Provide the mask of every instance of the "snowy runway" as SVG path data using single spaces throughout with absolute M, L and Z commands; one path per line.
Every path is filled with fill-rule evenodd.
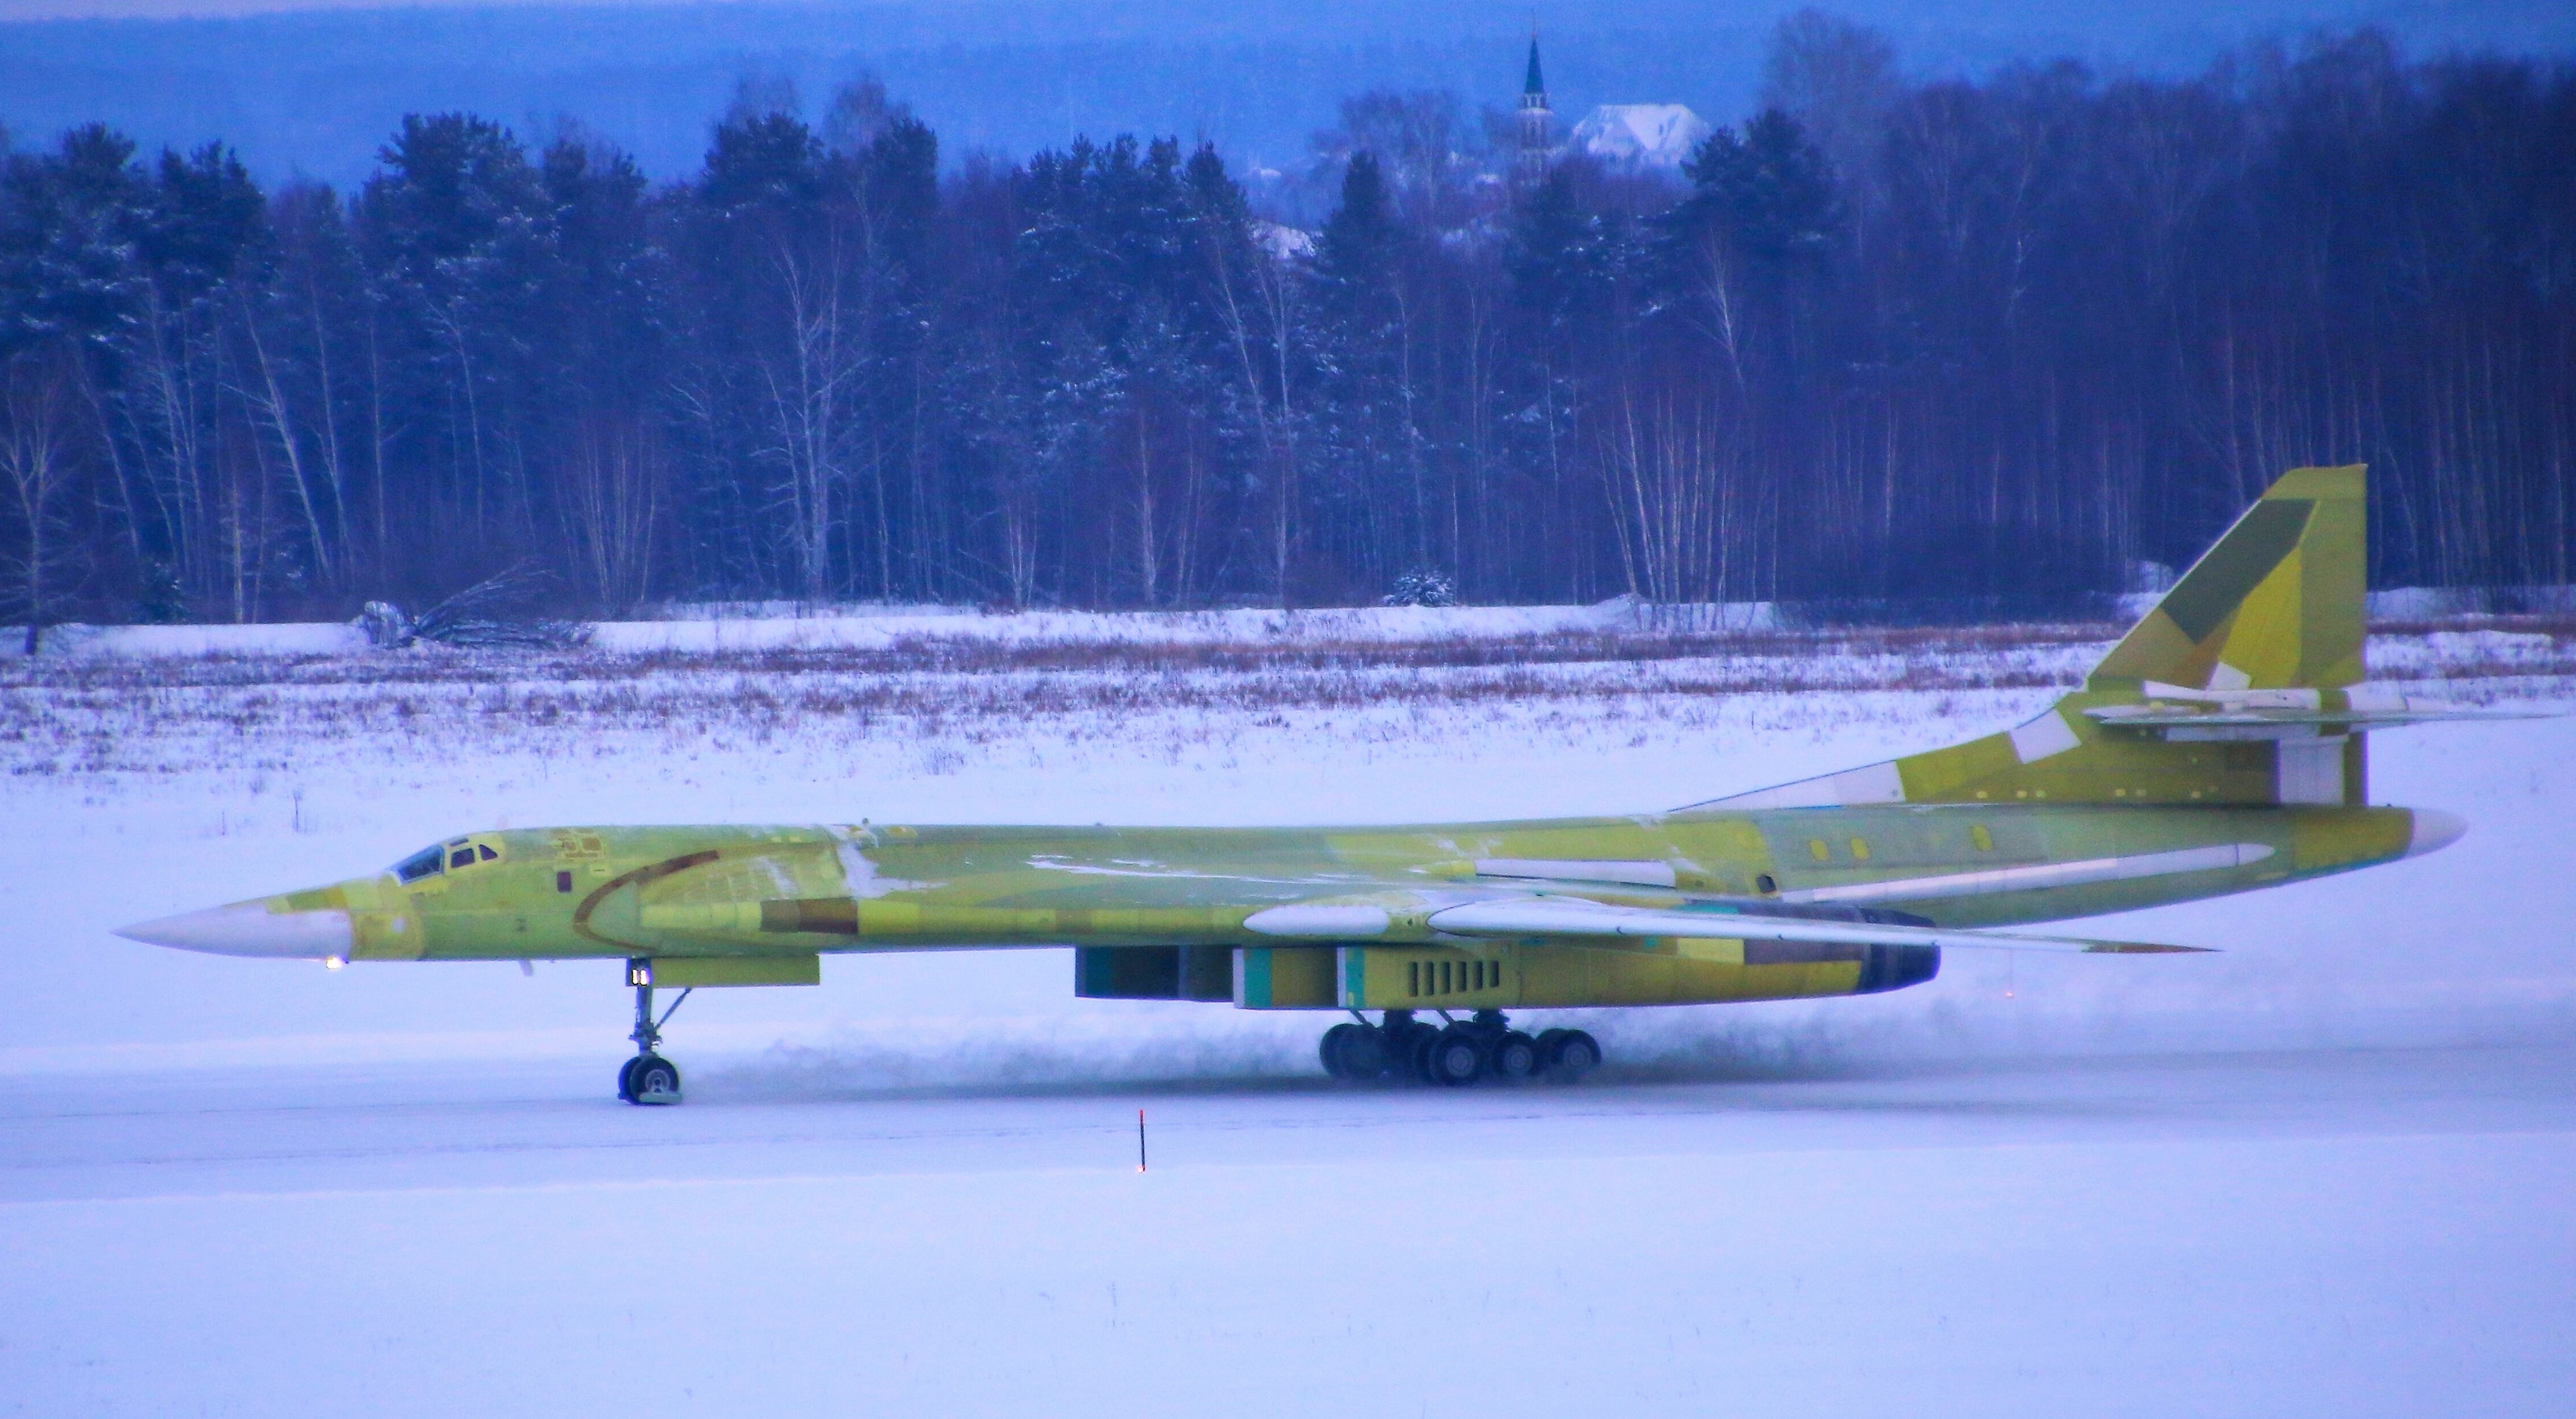
M 655 821 L 1316 823 L 1650 810 L 1956 740 L 2024 719 L 2093 653 L 2084 647 L 1910 653 L 1903 662 L 1582 659 L 1508 682 L 1473 664 L 1152 666 L 1133 710 L 1062 695 L 1063 672 L 968 664 L 921 683 L 870 667 L 573 665 L 607 688 L 535 701 L 480 686 L 528 669 L 424 662 L 423 681 L 375 685 L 373 662 L 209 662 L 163 686 L 26 670 L 12 692 L 0 824 L 0 1242 L 0 1415 L 1622 1415 L 2553 1415 L 2576 1390 L 2576 877 L 2568 873 L 2576 720 L 2384 734 L 2373 744 L 2373 798 L 2462 814 L 2471 834 L 2446 852 L 2340 878 L 2085 923 L 2089 934 L 2220 947 L 2214 955 L 2021 959 L 1957 952 L 1930 985 L 1865 999 L 1523 1017 L 1595 1030 L 1614 1064 L 1574 1089 L 1341 1089 L 1313 1064 L 1324 1016 L 1073 998 L 1066 952 L 833 957 L 820 989 L 700 992 L 670 1028 L 689 1103 L 634 1110 L 610 1097 L 629 1010 L 617 962 L 314 966 L 166 952 L 108 936 L 121 922 L 346 876 L 478 825 Z M 2576 690 L 2560 640 L 2423 636 L 2374 645 L 2396 676 L 2480 698 L 2564 706 Z M 1134 1171 L 1135 1109 L 1149 1111 L 1153 1170 Z M 1865 682 L 1820 694 L 1800 675 L 1861 673 Z
M 104 1078 L 6 1104 L 0 1211 L 0 1394 L 20 1412 L 337 1414 L 786 1413 L 1467 1413 L 1551 1403 L 1632 1413 L 2546 1414 L 2576 1382 L 2561 1336 L 2576 1307 L 2576 1049 L 2528 1046 L 2120 1057 L 1459 1092 L 1304 1085 L 770 1098 L 753 1069 L 704 1086 L 684 1109 L 643 1112 L 602 1101 L 589 1069 Z M 1152 1123 L 1153 1171 L 1134 1171 L 1136 1106 Z

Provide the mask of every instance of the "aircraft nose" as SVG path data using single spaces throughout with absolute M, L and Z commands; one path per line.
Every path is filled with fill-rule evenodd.
M 115 935 L 146 943 L 189 950 L 239 956 L 314 959 L 345 959 L 352 949 L 353 933 L 349 912 L 337 909 L 287 910 L 280 899 L 270 898 L 185 913 L 117 928 Z
M 2458 840 L 2467 832 L 2467 822 L 2458 815 L 2438 810 L 2416 809 L 2412 812 L 2412 827 L 2410 841 L 2405 855 L 2411 857 L 2436 851 Z

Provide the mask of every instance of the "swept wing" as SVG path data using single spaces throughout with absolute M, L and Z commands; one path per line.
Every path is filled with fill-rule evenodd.
M 2194 952 L 2208 949 L 2164 944 L 1954 929 L 1867 920 L 1839 920 L 1738 910 L 1694 911 L 1630 907 L 1567 896 L 1533 894 L 1485 898 L 1431 907 L 1419 920 L 1438 936 L 1478 939 L 1540 940 L 1555 944 L 1602 947 L 1644 938 L 1727 939 L 1838 946 L 1902 945 L 2091 954 L 2136 954 Z M 1383 939 L 1395 919 L 1385 908 L 1356 904 L 1317 903 L 1270 909 L 1250 915 L 1244 926 L 1256 934 L 1295 939 Z

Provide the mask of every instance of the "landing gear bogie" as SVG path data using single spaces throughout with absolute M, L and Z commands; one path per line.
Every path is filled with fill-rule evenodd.
M 1411 1011 L 1390 1010 L 1376 1026 L 1363 1019 L 1331 1026 L 1318 1046 L 1325 1072 L 1337 1079 L 1363 1083 L 1386 1076 L 1409 1077 L 1429 1086 L 1462 1087 L 1482 1081 L 1516 1084 L 1542 1078 L 1570 1083 L 1599 1065 L 1602 1051 L 1591 1035 L 1579 1030 L 1551 1029 L 1534 1036 L 1511 1027 L 1500 1011 L 1481 1011 L 1468 1020 L 1438 1025 L 1416 1019 Z

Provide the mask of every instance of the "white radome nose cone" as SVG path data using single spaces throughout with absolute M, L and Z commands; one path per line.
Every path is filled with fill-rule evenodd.
M 2467 831 L 2467 822 L 2458 815 L 2438 810 L 2414 809 L 2412 813 L 2412 832 L 2406 855 L 2412 857 L 2436 851 L 2458 841 Z
M 335 910 L 271 913 L 262 902 L 250 902 L 186 913 L 115 929 L 116 936 L 167 947 L 238 956 L 311 959 L 346 958 L 353 947 L 353 933 L 348 912 Z

